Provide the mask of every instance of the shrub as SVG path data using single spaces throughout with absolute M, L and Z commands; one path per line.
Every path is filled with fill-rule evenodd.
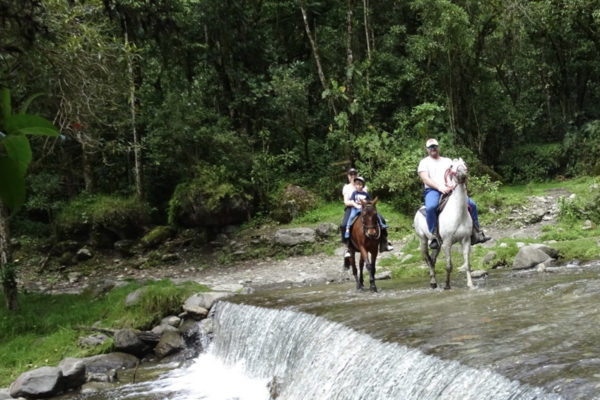
M 563 154 L 560 143 L 550 143 L 548 144 L 529 144 L 517 146 L 509 150 L 502 157 L 501 164 L 498 168 L 505 180 L 513 183 L 536 182 L 546 181 L 559 174 L 564 169 Z
M 581 129 L 568 132 L 563 140 L 564 154 L 567 161 L 567 173 L 570 175 L 600 175 L 600 120 L 595 120 L 584 125 Z M 585 149 L 585 151 L 580 150 Z
M 122 239 L 135 237 L 142 233 L 145 226 L 149 225 L 151 209 L 149 205 L 133 196 L 129 197 L 124 197 L 105 195 L 92 195 L 84 193 L 70 202 L 61 210 L 56 219 L 57 233 L 61 236 L 80 238 L 81 236 L 86 237 L 94 231 L 107 231 L 111 233 L 117 238 Z
M 197 167 L 196 174 L 192 180 L 178 185 L 169 203 L 169 223 L 186 227 L 203 226 L 216 226 L 240 223 L 246 220 L 250 216 L 252 196 L 245 191 L 243 183 L 238 179 L 230 174 L 225 166 L 220 166 L 203 164 Z
M 284 189 L 279 191 L 275 196 L 278 200 L 273 203 L 277 204 L 272 213 L 273 218 L 279 222 L 284 223 L 290 223 L 294 218 L 303 214 L 310 209 L 315 208 L 317 201 L 317 196 L 314 194 L 298 186 L 287 184 Z

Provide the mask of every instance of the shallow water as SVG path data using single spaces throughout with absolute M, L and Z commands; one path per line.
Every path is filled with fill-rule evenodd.
M 378 281 L 379 293 L 357 292 L 350 283 L 262 291 L 234 298 L 216 305 L 214 342 L 210 351 L 187 365 L 162 374 L 159 379 L 85 395 L 73 395 L 69 398 L 112 399 L 269 399 L 269 389 L 281 399 L 498 399 L 600 399 L 600 261 L 583 266 L 562 268 L 552 273 L 493 271 L 487 279 L 476 281 L 476 289 L 466 290 L 464 274 L 454 272 L 450 291 L 428 289 L 427 277 L 406 282 Z
M 421 279 L 399 285 L 390 281 L 378 283 L 380 293 L 356 292 L 352 284 L 263 292 L 236 300 L 247 304 L 299 311 L 321 316 L 385 342 L 401 344 L 447 360 L 455 360 L 464 365 L 479 369 L 488 368 L 512 380 L 543 388 L 549 392 L 558 393 L 569 399 L 600 398 L 600 261 L 581 266 L 564 267 L 551 273 L 499 271 L 492 271 L 488 279 L 476 281 L 477 289 L 466 290 L 464 274 L 454 273 L 452 279 L 453 289 L 448 291 L 427 289 L 428 279 Z

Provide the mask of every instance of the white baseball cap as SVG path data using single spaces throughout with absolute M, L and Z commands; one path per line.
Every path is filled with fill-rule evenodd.
M 428 147 L 434 145 L 439 146 L 439 145 L 436 139 L 432 138 L 428 139 L 426 143 L 426 147 Z

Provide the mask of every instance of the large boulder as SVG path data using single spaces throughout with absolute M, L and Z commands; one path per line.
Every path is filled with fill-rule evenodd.
M 142 357 L 150 351 L 150 347 L 139 338 L 137 332 L 131 329 L 122 329 L 115 332 L 114 337 L 114 346 L 116 350 L 122 352 L 135 355 L 135 356 Z
M 532 268 L 539 264 L 544 263 L 552 259 L 552 258 L 542 250 L 534 246 L 530 245 L 521 248 L 515 257 L 513 263 L 513 269 L 519 270 Z
M 50 397 L 58 394 L 61 390 L 61 384 L 62 372 L 60 368 L 47 366 L 22 373 L 11 385 L 9 390 L 12 397 L 24 397 L 33 399 Z
M 114 352 L 112 353 L 104 354 L 88 357 L 82 359 L 86 367 L 86 371 L 89 373 L 103 373 L 112 370 L 116 370 L 124 368 L 133 368 L 139 363 L 139 359 L 135 356 L 130 354 L 119 352 Z
M 275 232 L 274 240 L 276 244 L 284 246 L 293 246 L 298 244 L 307 243 L 311 243 L 315 242 L 316 238 L 316 234 L 314 229 L 308 228 L 290 228 L 288 229 L 281 229 Z
M 59 363 L 58 368 L 62 371 L 62 376 L 61 383 L 62 389 L 66 390 L 78 388 L 86 382 L 86 366 L 82 359 L 74 358 L 65 358 Z
M 297 216 L 315 207 L 317 200 L 317 196 L 307 190 L 295 185 L 287 185 L 280 197 L 278 202 L 271 213 L 274 219 L 282 223 L 287 223 Z
M 184 311 L 190 314 L 193 318 L 197 319 L 201 319 L 206 317 L 210 309 L 217 300 L 231 296 L 233 294 L 229 292 L 207 292 L 203 293 L 198 293 L 191 296 L 186 300 L 182 307 Z
M 160 359 L 172 354 L 180 351 L 185 348 L 185 344 L 184 339 L 179 331 L 175 330 L 176 331 L 167 331 L 162 335 L 160 340 L 154 349 L 156 356 Z

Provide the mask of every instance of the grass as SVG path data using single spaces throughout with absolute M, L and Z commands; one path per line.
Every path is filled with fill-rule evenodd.
M 91 334 L 91 332 L 76 330 L 76 326 L 95 326 L 107 328 L 125 328 L 148 329 L 166 315 L 179 313 L 184 300 L 194 293 L 208 289 L 190 281 L 178 287 L 168 280 L 149 283 L 138 304 L 129 308 L 125 308 L 125 297 L 140 286 L 134 283 L 113 290 L 104 296 L 93 297 L 92 293 L 54 295 L 35 293 L 20 293 L 20 308 L 19 312 L 7 312 L 4 304 L 0 309 L 0 387 L 6 387 L 17 378 L 19 374 L 27 370 L 50 365 L 57 365 L 64 357 L 83 357 L 111 351 L 112 340 L 100 347 L 88 349 L 78 347 L 79 337 Z

